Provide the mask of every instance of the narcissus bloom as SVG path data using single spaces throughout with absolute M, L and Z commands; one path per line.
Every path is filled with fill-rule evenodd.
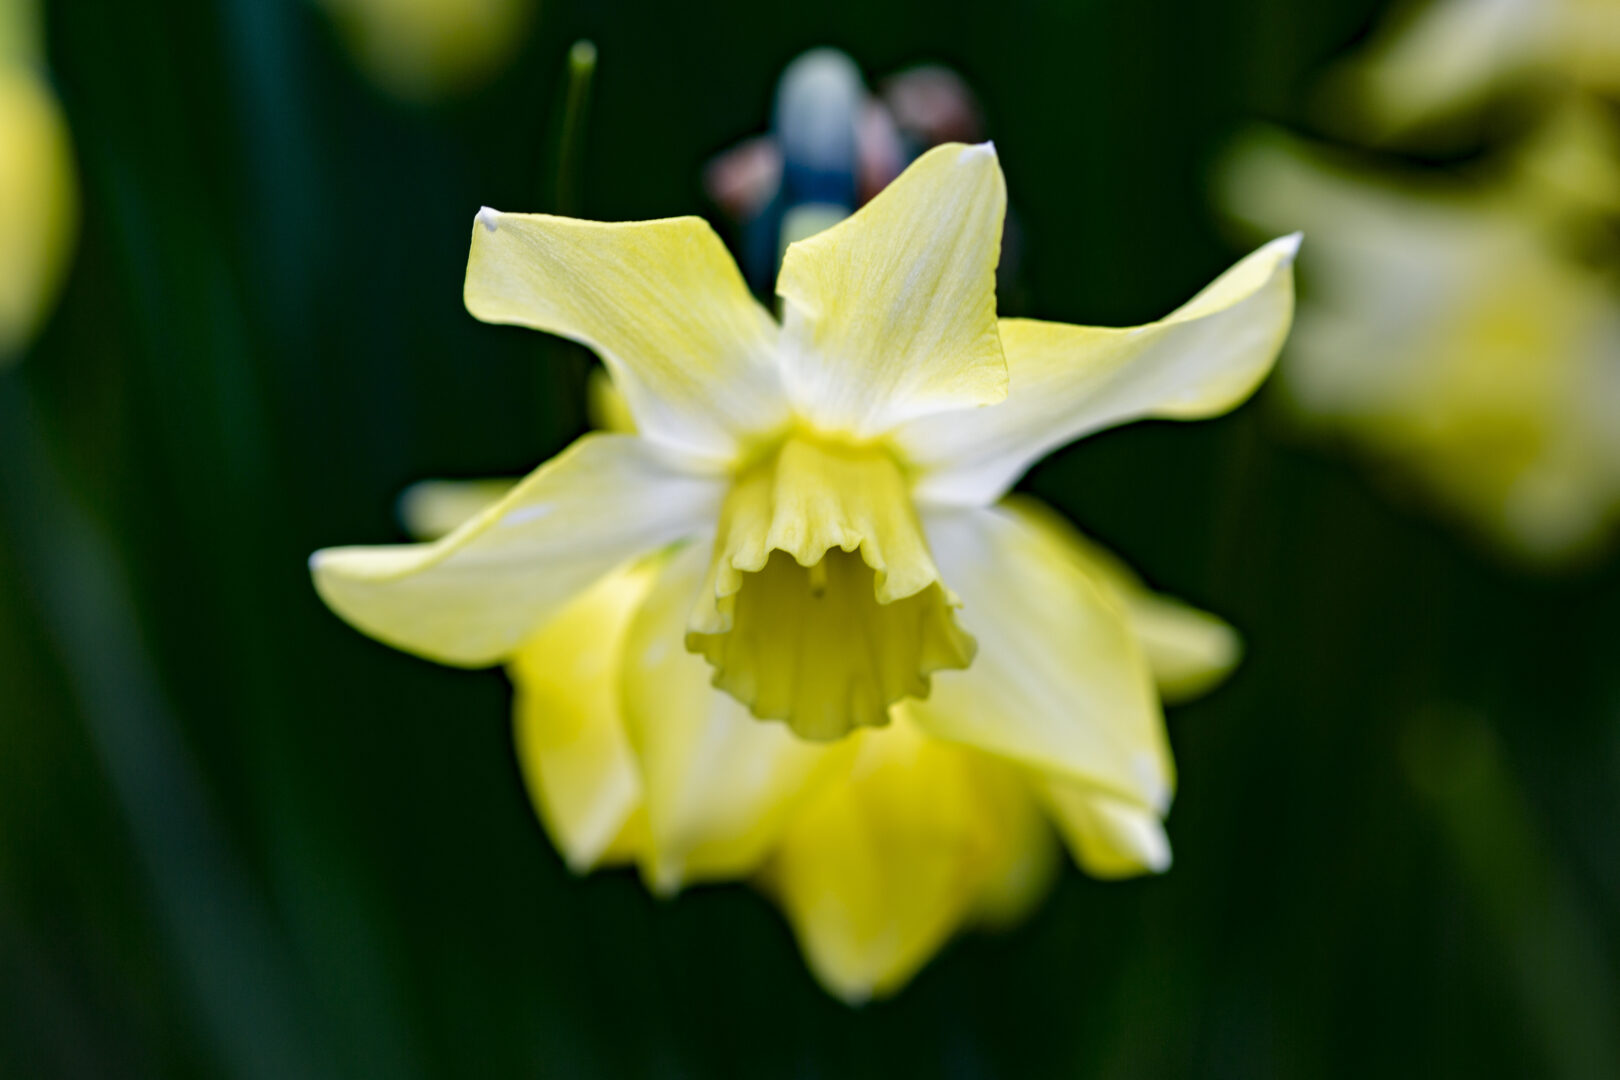
M 1620 512 L 1620 261 L 1620 132 L 1609 96 L 1620 94 L 1620 0 L 1433 0 L 1349 62 L 1339 84 L 1344 112 L 1372 120 L 1372 135 L 1426 140 L 1438 122 L 1474 116 L 1495 95 L 1511 91 L 1536 105 L 1517 137 L 1465 169 L 1416 177 L 1395 161 L 1380 170 L 1364 160 L 1349 166 L 1328 150 L 1276 135 L 1253 138 L 1233 156 L 1224 201 L 1237 216 L 1266 231 L 1286 225 L 1312 231 L 1314 294 L 1283 370 L 1283 384 L 1304 417 L 1347 433 L 1518 555 L 1545 562 L 1583 555 L 1612 533 Z
M 1620 304 L 1611 281 L 1571 254 L 1549 228 L 1546 190 L 1524 183 L 1411 182 L 1333 163 L 1331 156 L 1279 136 L 1250 142 L 1228 170 L 1227 205 L 1262 230 L 1285 223 L 1309 229 L 1314 241 L 1306 266 L 1312 291 L 1280 377 L 1285 400 L 1308 422 L 1344 432 L 1379 459 L 1420 480 L 1425 493 L 1517 554 L 1543 562 L 1578 555 L 1609 534 L 1620 515 Z
M 1343 69 L 1332 103 L 1336 112 L 1350 112 L 1376 137 L 1398 138 L 1454 120 L 1496 96 L 1509 93 L 1559 97 L 1573 89 L 1620 96 L 1620 0 L 1430 0 L 1389 25 Z
M 521 691 L 520 737 L 545 817 L 574 865 L 635 857 L 657 888 L 760 871 L 773 884 L 823 980 L 852 998 L 898 985 L 965 919 L 1018 911 L 1041 878 L 1040 807 L 1055 813 L 1086 863 L 1104 874 L 1164 868 L 1169 857 L 1161 826 L 1174 779 L 1144 635 L 1208 656 L 1182 667 L 1195 682 L 1230 662 L 1227 630 L 1149 595 L 1044 512 L 1001 499 L 1032 461 L 1064 442 L 1135 418 L 1205 418 L 1239 404 L 1268 372 L 1291 322 L 1293 237 L 1263 246 L 1162 322 L 1121 330 L 995 318 L 994 283 L 1006 190 L 993 148 L 952 144 L 933 149 L 853 217 L 788 249 L 777 285 L 781 323 L 751 298 L 715 234 L 698 218 L 616 224 L 481 211 L 474 227 L 465 299 L 474 316 L 574 337 L 601 355 L 636 433 L 592 433 L 440 539 L 424 544 L 322 550 L 311 564 L 326 603 L 365 633 L 433 660 L 469 666 L 510 663 Z

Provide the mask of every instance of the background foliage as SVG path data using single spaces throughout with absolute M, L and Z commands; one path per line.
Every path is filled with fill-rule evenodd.
M 1234 258 L 1208 207 L 1208 165 L 1248 119 L 1299 120 L 1313 75 L 1372 25 L 1377 0 L 857 2 L 788 6 L 549 1 L 506 75 L 456 104 L 404 106 L 357 76 L 318 9 L 265 0 L 72 0 L 49 8 L 50 63 L 75 137 L 86 203 L 82 238 L 65 298 L 35 349 L 0 385 L 0 1075 L 221 1077 L 644 1076 L 1616 1076 L 1620 1014 L 1620 577 L 1611 566 L 1540 580 L 1493 561 L 1292 430 L 1261 400 L 1218 422 L 1123 429 L 1056 456 L 1026 482 L 1167 590 L 1231 619 L 1246 635 L 1250 656 L 1227 688 L 1170 716 L 1183 785 L 1170 824 L 1178 865 L 1163 879 L 1100 885 L 1068 871 L 1051 902 L 1014 934 L 960 940 L 895 1001 L 850 1011 L 813 986 L 775 910 L 743 887 L 706 888 L 660 903 L 627 872 L 570 877 L 534 822 L 512 758 L 504 677 L 436 668 L 360 637 L 323 609 L 308 584 L 304 558 L 319 545 L 401 539 L 392 498 L 413 479 L 522 473 L 581 430 L 585 358 L 531 333 L 476 324 L 459 302 L 468 228 L 478 205 L 544 210 L 552 197 L 563 54 L 583 34 L 601 49 L 580 187 L 583 214 L 617 220 L 707 211 L 697 179 L 706 156 L 765 124 L 775 74 L 802 49 L 841 45 L 873 76 L 922 59 L 953 63 L 981 93 L 1025 238 L 1023 283 L 1003 312 L 1115 325 L 1159 317 Z

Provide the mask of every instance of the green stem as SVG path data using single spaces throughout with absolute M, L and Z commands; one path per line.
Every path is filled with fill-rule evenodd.
M 559 148 L 555 201 L 556 212 L 563 215 L 575 215 L 579 208 L 578 190 L 582 159 L 582 146 L 591 88 L 597 61 L 597 49 L 591 41 L 582 39 L 573 44 L 568 55 L 568 78 Z

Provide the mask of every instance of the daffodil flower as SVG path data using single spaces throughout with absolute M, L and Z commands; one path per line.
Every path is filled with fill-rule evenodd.
M 1161 322 L 1121 330 L 996 318 L 994 283 L 1006 189 L 993 147 L 950 144 L 933 149 L 850 219 L 789 247 L 777 284 L 781 322 L 753 300 L 713 230 L 695 217 L 617 225 L 482 210 L 474 225 L 465 301 L 477 318 L 538 328 L 586 343 L 603 359 L 636 433 L 592 433 L 433 543 L 322 550 L 311 561 L 317 589 L 334 611 L 377 639 L 443 663 L 511 666 L 532 719 L 519 722 L 543 804 L 575 866 L 635 852 L 656 888 L 756 871 L 765 860 L 818 973 L 851 998 L 897 985 L 965 918 L 1017 909 L 1027 844 L 999 839 L 1028 819 L 1035 790 L 1091 866 L 1106 874 L 1164 868 L 1169 857 L 1161 826 L 1174 779 L 1150 663 L 1121 590 L 1084 546 L 1044 514 L 1001 499 L 1030 464 L 1051 449 L 1096 430 L 1142 418 L 1207 418 L 1241 403 L 1269 371 L 1291 321 L 1294 236 L 1263 246 Z M 896 913 L 903 899 L 948 906 L 926 924 Z
M 1277 134 L 1252 138 L 1231 158 L 1224 187 L 1227 209 L 1259 229 L 1303 225 L 1314 238 L 1306 269 L 1314 290 L 1279 376 L 1280 399 L 1312 427 L 1341 432 L 1404 478 L 1415 478 L 1421 493 L 1510 553 L 1532 562 L 1552 564 L 1588 555 L 1620 525 L 1620 302 L 1607 275 L 1566 248 L 1564 231 L 1588 240 L 1603 234 L 1593 223 L 1620 172 L 1610 154 L 1614 136 L 1607 129 L 1560 123 L 1514 155 L 1511 171 L 1477 179 L 1427 177 L 1426 182 L 1342 164 L 1321 149 Z
M 1577 89 L 1610 96 L 1620 95 L 1620 0 L 1431 0 L 1415 7 L 1376 34 L 1372 44 L 1343 68 L 1333 101 L 1336 113 L 1350 112 L 1371 128 L 1373 136 L 1397 138 L 1451 120 L 1505 92 L 1560 95 Z

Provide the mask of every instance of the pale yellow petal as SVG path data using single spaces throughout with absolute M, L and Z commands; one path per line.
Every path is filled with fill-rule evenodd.
M 515 689 L 515 737 L 519 763 L 544 826 L 571 869 L 581 873 L 601 864 L 629 860 L 641 853 L 625 837 L 636 828 L 641 802 L 638 766 L 625 729 L 620 708 L 621 661 L 628 625 L 654 582 L 660 562 L 656 557 L 610 573 L 570 602 L 520 648 L 508 667 Z
M 1232 627 L 1218 617 L 1168 597 L 1147 593 L 1127 596 L 1126 602 L 1131 624 L 1149 662 L 1161 699 L 1172 704 L 1191 700 L 1211 690 L 1227 677 L 1242 657 L 1242 640 Z
M 1122 560 L 1082 534 L 1064 518 L 1037 500 L 1013 495 L 1001 505 L 1032 527 L 1044 532 L 1054 547 L 1067 551 L 1085 573 L 1113 590 L 1122 602 L 1131 628 L 1146 656 L 1161 698 L 1167 702 L 1186 701 L 1211 689 L 1229 674 L 1242 656 L 1242 642 L 1233 627 L 1215 616 L 1148 588 Z
M 1225 413 L 1249 397 L 1270 370 L 1289 330 L 1293 311 L 1293 261 L 1300 240 L 1297 235 L 1273 241 L 1239 262 L 1185 305 L 1160 322 L 1127 329 L 1097 328 L 1021 319 L 1001 320 L 1000 329 L 1011 381 L 1006 401 L 987 408 L 945 413 L 905 424 L 894 436 L 903 455 L 919 472 L 918 499 L 951 504 L 986 504 L 1005 492 L 1035 460 L 1058 446 L 1104 428 L 1146 418 L 1192 420 Z
M 995 838 L 985 869 L 982 889 L 976 903 L 974 921 L 992 929 L 1005 929 L 1023 920 L 1046 898 L 1061 869 L 1061 850 L 1039 791 L 1025 769 L 1007 769 L 1004 762 L 990 755 L 977 755 L 984 759 L 978 767 L 984 819 L 994 824 Z
M 867 205 L 842 223 L 788 247 L 776 289 L 783 302 L 783 376 L 800 412 L 822 431 L 864 437 L 877 435 L 906 418 L 946 409 L 997 402 L 1006 395 L 1007 374 L 995 323 L 995 278 L 1006 198 L 1004 181 L 993 147 L 947 144 L 929 151 Z
M 331 608 L 357 628 L 387 644 L 445 663 L 479 667 L 502 661 L 570 599 L 617 565 L 713 525 L 724 489 L 718 479 L 693 473 L 653 444 L 632 436 L 588 435 L 517 485 L 507 496 L 434 543 L 325 549 L 312 556 L 311 567 L 318 592 Z
M 938 671 L 928 700 L 907 702 L 907 710 L 921 728 L 938 737 L 965 743 L 1154 807 L 1167 807 L 1173 787 L 1173 770 L 1151 673 L 1122 602 L 1111 590 L 1080 569 L 1070 551 L 1010 509 L 992 508 L 934 512 L 924 517 L 929 537 L 945 579 L 963 601 L 958 620 L 979 642 L 979 653 L 966 671 Z
M 785 726 L 758 722 L 735 699 L 711 686 L 709 665 L 684 649 L 685 624 L 708 564 L 707 545 L 694 542 L 671 558 L 630 627 L 623 663 L 623 706 L 628 731 L 640 761 L 648 834 L 642 869 L 652 888 L 668 893 L 689 882 L 737 877 L 754 871 L 805 796 L 849 760 L 850 744 L 823 745 L 797 739 Z
M 649 836 L 645 808 L 638 805 L 625 822 L 621 829 L 598 859 L 596 866 L 614 866 L 638 863 L 643 858 L 649 842 Z
M 828 786 L 796 816 L 766 872 L 765 885 L 779 899 L 813 972 L 829 990 L 852 1003 L 894 992 L 902 986 L 963 926 L 982 912 L 1009 916 L 1023 912 L 1044 887 L 1050 862 L 1050 834 L 1039 823 L 1031 795 L 1017 769 L 989 756 L 926 737 L 898 712 L 891 727 L 853 735 L 860 753 L 847 779 Z
M 1146 873 L 1161 873 L 1171 868 L 1171 849 L 1159 814 L 1152 809 L 1081 784 L 1046 778 L 1039 782 L 1049 810 L 1074 858 L 1092 876 L 1109 879 L 1131 877 Z
M 483 321 L 531 327 L 580 341 L 599 353 L 625 399 L 638 429 L 650 438 L 711 456 L 730 457 L 750 438 L 777 428 L 787 417 L 776 368 L 777 326 L 769 314 L 753 299 L 729 254 L 708 224 L 694 217 L 627 223 L 602 223 L 536 214 L 504 214 L 485 207 L 474 224 L 465 288 L 467 310 Z

